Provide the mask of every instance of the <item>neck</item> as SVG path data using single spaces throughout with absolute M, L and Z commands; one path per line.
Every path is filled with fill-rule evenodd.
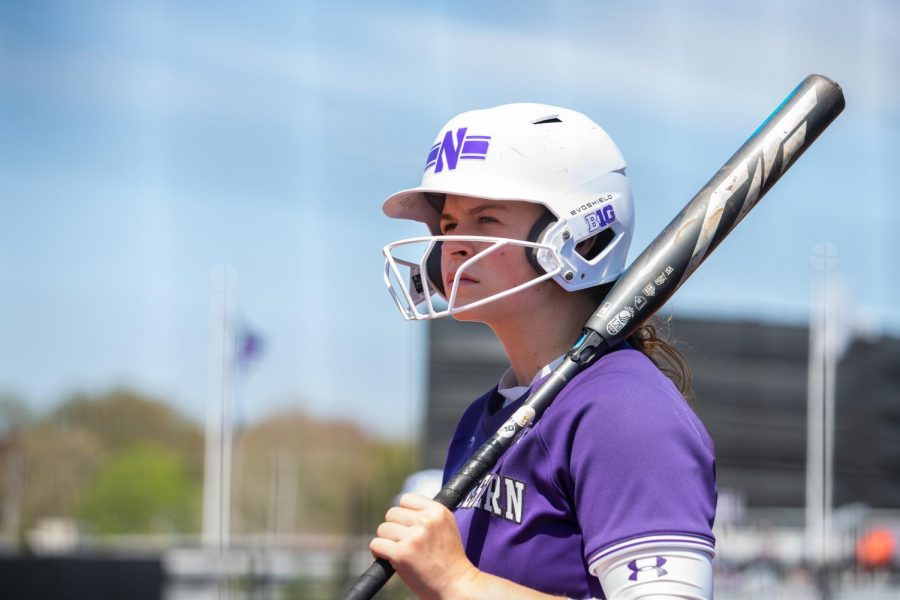
M 555 285 L 551 288 L 547 287 L 556 298 L 551 302 L 537 302 L 518 314 L 513 313 L 488 323 L 504 347 L 518 385 L 529 385 L 536 374 L 546 365 L 570 349 L 580 334 L 584 324 L 596 307 L 588 294 L 566 292 Z

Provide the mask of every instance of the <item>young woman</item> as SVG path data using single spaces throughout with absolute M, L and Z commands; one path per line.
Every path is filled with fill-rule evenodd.
M 370 547 L 374 555 L 389 560 L 409 587 L 422 599 L 515 598 L 711 598 L 712 592 L 713 523 L 716 499 L 713 447 L 708 435 L 682 396 L 690 384 L 689 370 L 678 352 L 657 337 L 650 326 L 590 366 L 563 389 L 536 425 L 519 438 L 487 477 L 452 512 L 426 497 L 408 494 L 387 515 Z M 433 235 L 396 242 L 386 247 L 386 281 L 405 319 L 425 319 L 446 316 L 488 324 L 505 348 L 511 367 L 494 388 L 474 401 L 462 417 L 447 453 L 445 480 L 521 405 L 525 396 L 550 373 L 581 332 L 582 326 L 623 270 L 633 228 L 632 201 L 623 157 L 609 136 L 587 117 L 571 110 L 536 104 L 515 104 L 459 114 L 441 130 L 428 156 L 421 186 L 392 195 L 383 206 L 387 216 L 422 221 Z M 423 250 L 418 262 L 398 256 L 415 245 Z

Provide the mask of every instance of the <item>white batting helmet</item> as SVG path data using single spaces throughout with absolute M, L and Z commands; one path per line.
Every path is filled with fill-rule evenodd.
M 382 208 L 389 217 L 416 220 L 427 224 L 432 236 L 397 241 L 385 247 L 385 281 L 405 319 L 428 319 L 456 313 L 500 298 L 551 278 L 568 291 L 580 290 L 612 281 L 623 272 L 633 230 L 633 205 L 624 157 L 607 133 L 585 115 L 563 108 L 541 104 L 519 103 L 462 113 L 449 121 L 438 134 L 429 151 L 420 186 L 395 193 L 386 200 Z M 528 240 L 480 237 L 470 239 L 490 244 L 460 267 L 446 309 L 435 309 L 430 296 L 444 291 L 439 271 L 440 245 L 447 236 L 440 236 L 439 221 L 444 195 L 449 194 L 496 200 L 537 202 L 549 211 L 547 218 L 536 223 Z M 518 245 L 532 250 L 528 253 L 538 273 L 534 279 L 516 287 L 464 306 L 455 306 L 455 287 L 465 268 L 503 245 Z M 395 255 L 399 248 L 412 245 L 424 248 L 420 261 L 405 260 Z M 592 253 L 584 256 L 575 250 L 579 242 L 600 235 Z M 409 270 L 408 277 L 402 276 L 401 267 Z

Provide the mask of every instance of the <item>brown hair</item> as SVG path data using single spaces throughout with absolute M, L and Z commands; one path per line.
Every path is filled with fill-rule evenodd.
M 693 395 L 691 368 L 686 358 L 659 330 L 660 319 L 653 317 L 638 328 L 627 340 L 633 346 L 647 356 L 664 374 L 670 378 L 686 399 L 690 399 Z M 666 323 L 671 320 L 667 318 Z

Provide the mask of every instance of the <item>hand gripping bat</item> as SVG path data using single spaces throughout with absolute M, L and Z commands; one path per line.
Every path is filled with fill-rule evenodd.
M 826 77 L 811 74 L 802 81 L 627 269 L 604 299 L 602 304 L 586 323 L 582 333 L 562 362 L 501 427 L 452 477 L 434 499 L 450 509 L 454 508 L 491 469 L 523 429 L 533 426 L 566 383 L 601 356 L 626 339 L 660 308 L 840 113 L 845 105 L 841 87 Z M 378 559 L 363 573 L 343 596 L 343 600 L 369 600 L 395 572 L 388 561 Z

